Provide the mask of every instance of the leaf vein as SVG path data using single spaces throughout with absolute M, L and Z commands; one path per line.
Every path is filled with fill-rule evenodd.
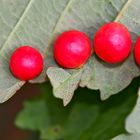
M 116 17 L 114 21 L 117 22 L 121 19 L 124 13 L 128 8 L 133 0 L 128 0 L 124 5 L 121 10 Z
M 5 47 L 3 46 L 7 46 L 6 45 L 13 35 L 17 29 L 20 25 L 20 24 L 24 18 L 26 14 L 30 8 L 32 4 L 34 1 L 35 0 L 30 0 L 27 5 L 27 6 L 23 12 L 20 18 L 17 22 L 15 26 L 9 35 L 7 39 L 2 46 L 0 50 L 2 52 L 2 49 Z M 6 56 L 5 59 L 7 60 Z M 2 55 L 2 53 L 0 54 Z M 4 56 L 3 55 L 3 57 L 4 57 Z

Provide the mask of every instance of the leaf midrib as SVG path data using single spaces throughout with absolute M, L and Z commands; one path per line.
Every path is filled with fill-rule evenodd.
M 0 50 L 1 52 L 2 50 L 6 45 L 16 31 L 20 25 L 26 15 L 26 14 L 30 8 L 32 4 L 34 1 L 35 0 L 30 0 L 27 5 L 27 6 L 23 12 L 22 12 L 21 16 L 15 25 L 13 29 L 10 34 L 9 34 L 7 39 L 2 46 Z M 2 54 L 1 54 L 5 59 L 6 60 L 8 59 Z
M 53 39 L 54 35 L 58 28 L 60 23 L 61 23 L 62 20 L 65 15 L 65 14 L 68 10 L 71 5 L 74 1 L 75 0 L 69 0 L 69 1 L 66 5 L 63 11 L 60 15 L 52 32 L 51 39 L 51 40 L 48 44 L 48 48 L 45 50 L 48 50 L 48 52 L 51 45 L 51 43 Z M 133 0 L 128 0 L 123 6 L 120 11 L 119 13 L 118 11 L 118 14 L 114 20 L 115 22 L 119 22 L 119 21 L 121 18 L 123 14 L 128 8 L 130 5 L 132 1 Z M 46 54 L 47 56 L 47 53 Z
M 77 74 L 78 76 L 80 72 L 81 74 L 83 69 L 79 69 L 74 75 L 70 75 L 67 79 L 60 84 L 60 86 L 56 87 L 54 90 L 54 92 L 58 90 L 59 88 L 63 87 L 65 83 L 66 83 L 70 80 L 77 76 Z
M 57 21 L 52 33 L 52 37 L 50 38 L 53 38 L 53 36 L 57 30 L 59 26 L 59 25 L 61 22 L 61 21 L 65 15 L 65 14 L 68 10 L 71 5 L 74 1 L 75 0 L 69 0 L 69 1 L 63 11 L 60 15 L 58 21 Z M 118 11 L 118 14 L 115 19 L 114 21 L 117 22 L 120 20 L 123 14 L 124 12 L 125 14 L 125 12 L 128 8 L 133 0 L 128 0 L 123 6 L 120 11 L 119 13 Z M 49 47 L 51 43 L 49 41 Z
M 123 6 L 120 11 L 119 13 L 118 11 L 118 14 L 115 19 L 114 21 L 117 22 L 121 19 L 123 15 L 128 8 L 132 2 L 134 0 L 127 0 L 127 1 Z
M 57 30 L 59 26 L 59 25 L 64 17 L 66 12 L 67 12 L 69 8 L 74 1 L 75 0 L 69 0 L 65 7 L 61 13 L 55 25 L 53 30 L 52 31 L 51 37 L 49 38 L 51 38 L 49 42 L 48 43 L 48 47 L 46 49 L 47 51 L 45 51 L 45 55 L 46 57 L 48 53 L 47 52 L 48 50 L 49 52 L 49 50 L 51 46 L 52 41 L 55 33 Z

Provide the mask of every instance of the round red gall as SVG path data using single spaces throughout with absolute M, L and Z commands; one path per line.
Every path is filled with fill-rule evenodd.
M 115 63 L 119 63 L 125 60 L 128 56 L 131 50 L 131 45 L 132 43 L 131 36 L 128 30 L 123 24 L 115 22 L 110 22 L 105 24 L 101 27 L 99 29 L 96 33 L 94 39 L 94 49 L 97 56 L 104 61 L 108 63 L 115 64 Z
M 80 31 L 76 30 L 69 30 L 64 32 L 57 38 L 55 43 L 54 46 L 54 57 L 57 63 L 61 66 L 65 68 L 78 68 L 84 64 L 85 64 L 89 57 L 90 57 L 92 49 L 89 38 L 88 38 L 86 34 Z
M 21 80 L 25 80 L 25 81 L 33 79 L 37 77 L 41 72 L 43 68 L 43 59 L 39 51 L 32 47 L 28 46 L 22 46 L 18 48 L 13 52 L 13 53 L 10 60 L 10 69 L 13 75 L 17 78 Z
M 135 44 L 134 49 L 134 55 L 136 63 L 140 66 L 140 37 L 138 37 Z

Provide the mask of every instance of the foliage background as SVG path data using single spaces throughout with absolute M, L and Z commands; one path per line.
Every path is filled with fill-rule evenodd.
M 101 101 L 99 95 L 99 91 L 90 90 L 86 88 L 79 88 L 76 92 L 74 98 L 70 104 L 64 108 L 61 100 L 54 98 L 52 94 L 52 90 L 51 86 L 47 83 L 41 84 L 42 93 L 34 99 L 25 102 L 23 111 L 19 114 L 16 120 L 16 125 L 24 129 L 38 131 L 41 139 L 50 140 L 56 140 L 60 139 L 69 140 L 107 140 L 116 136 L 122 133 L 126 133 L 125 128 L 125 120 L 129 113 L 130 113 L 136 102 L 137 94 L 136 94 L 139 86 L 140 78 L 136 78 L 131 85 L 118 94 L 113 96 L 105 101 Z

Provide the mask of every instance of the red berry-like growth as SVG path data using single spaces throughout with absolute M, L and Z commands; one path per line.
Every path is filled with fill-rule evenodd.
M 138 37 L 136 43 L 134 47 L 134 56 L 137 64 L 140 65 L 140 37 Z
M 38 76 L 41 72 L 43 68 L 43 59 L 41 55 L 36 49 L 29 46 L 22 46 L 18 48 L 17 48 L 12 55 L 10 61 L 10 67 L 11 71 L 15 77 L 16 77 L 21 80 L 30 80 Z
M 91 53 L 91 46 L 89 38 L 83 32 L 76 30 L 68 30 L 70 31 L 63 32 L 57 39 L 54 46 L 54 57 L 58 64 L 63 67 L 66 68 L 77 68 L 84 64 L 88 59 Z
M 112 63 L 113 64 L 118 63 L 124 60 L 129 55 L 131 48 L 131 43 L 132 43 L 130 34 L 128 30 L 125 26 L 120 23 L 115 22 L 112 22 L 105 24 L 99 29 L 95 35 L 94 40 L 94 49 L 96 54 L 103 60 L 108 63 Z

